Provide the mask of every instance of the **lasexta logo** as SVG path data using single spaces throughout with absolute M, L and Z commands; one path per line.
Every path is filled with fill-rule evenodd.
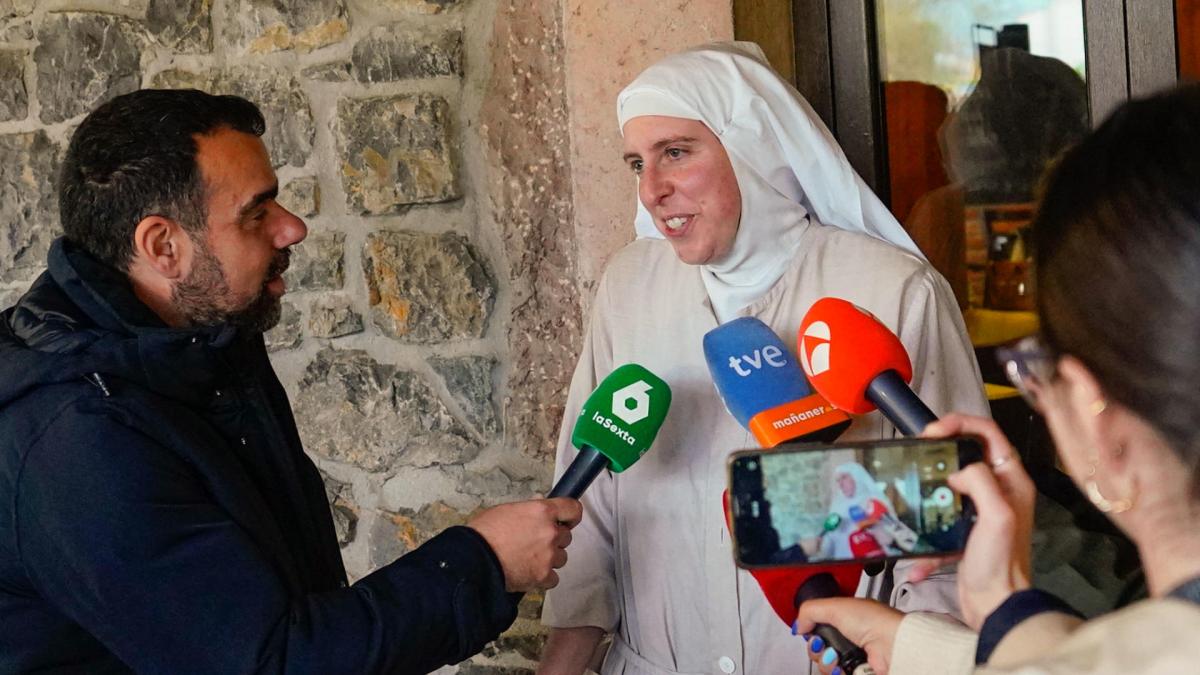
M 647 393 L 653 388 L 644 381 L 640 380 L 624 387 L 614 392 L 612 396 L 612 413 L 627 424 L 635 424 L 647 418 L 650 413 L 650 399 Z

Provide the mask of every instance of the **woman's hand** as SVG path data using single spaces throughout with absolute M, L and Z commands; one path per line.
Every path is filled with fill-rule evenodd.
M 949 477 L 949 486 L 974 501 L 977 517 L 957 570 L 958 592 L 964 618 L 968 626 L 978 631 L 986 618 L 1013 593 L 1031 587 L 1031 538 L 1036 491 L 1015 450 L 994 422 L 984 418 L 953 414 L 927 426 L 922 435 L 929 438 L 939 438 L 963 434 L 973 434 L 982 438 L 984 445 L 984 462 L 971 464 Z M 918 582 L 947 560 L 931 558 L 915 566 L 909 580 Z
M 839 630 L 847 639 L 863 648 L 867 654 L 868 662 L 878 675 L 887 675 L 896 633 L 904 614 L 875 600 L 850 598 L 832 598 L 805 601 L 800 607 L 796 625 L 797 631 L 808 634 L 820 623 L 831 625 Z M 826 656 L 827 647 L 819 642 L 820 638 L 815 635 L 809 635 L 809 656 L 822 672 L 829 675 L 838 664 L 831 656 Z

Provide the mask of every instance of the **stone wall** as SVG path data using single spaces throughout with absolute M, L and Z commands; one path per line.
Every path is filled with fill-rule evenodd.
M 732 37 L 731 0 L 692 0 L 682 4 L 601 2 L 594 0 L 0 0 L 0 308 L 11 305 L 43 267 L 48 243 L 59 233 L 54 180 L 70 134 L 85 114 L 104 100 L 139 87 L 193 87 L 245 96 L 259 104 L 268 119 L 267 142 L 280 179 L 282 203 L 307 220 L 311 234 L 293 255 L 282 322 L 267 337 L 276 368 L 289 391 L 307 449 L 323 472 L 347 569 L 357 579 L 481 508 L 547 491 L 565 394 L 581 341 L 584 307 L 606 259 L 632 237 L 633 181 L 621 164 L 612 104 L 620 87 L 658 56 L 696 43 Z M 540 596 L 530 595 L 514 628 L 476 658 L 445 673 L 521 675 L 531 673 L 541 649 Z
M 9 306 L 43 267 L 48 244 L 58 233 L 55 176 L 70 134 L 85 114 L 104 100 L 140 87 L 193 87 L 245 96 L 259 104 L 268 119 L 267 143 L 281 183 L 281 203 L 306 219 L 311 233 L 292 258 L 283 321 L 267 335 L 274 363 L 292 398 L 306 448 L 324 473 L 347 568 L 357 578 L 405 553 L 445 526 L 463 522 L 480 508 L 546 491 L 566 385 L 578 350 L 582 321 L 576 285 L 560 8 L 550 0 L 9 0 L 0 2 L 0 306 Z M 446 673 L 529 673 L 541 649 L 540 596 L 527 599 L 516 626 L 482 655 Z

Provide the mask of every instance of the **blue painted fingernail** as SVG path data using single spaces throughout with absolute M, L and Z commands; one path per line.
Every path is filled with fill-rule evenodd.
M 838 667 L 833 667 L 835 668 L 831 671 L 831 675 L 844 675 L 842 670 L 839 665 Z
M 791 628 L 791 632 L 793 636 L 798 635 L 798 620 L 792 622 Z
M 811 640 L 813 636 L 811 633 L 803 633 L 803 638 L 807 641 Z
M 832 665 L 837 659 L 837 653 L 834 649 L 830 648 L 823 652 L 821 657 L 821 661 L 823 665 Z
M 819 637 L 814 637 L 810 642 L 810 647 L 811 651 L 815 654 L 820 652 L 825 647 L 823 640 Z

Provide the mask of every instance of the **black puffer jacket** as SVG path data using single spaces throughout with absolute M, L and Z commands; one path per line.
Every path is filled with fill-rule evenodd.
M 490 548 L 473 530 L 453 527 L 403 558 L 348 587 L 320 476 L 302 450 L 286 395 L 270 367 L 260 335 L 239 336 L 233 327 L 187 331 L 167 328 L 135 296 L 125 278 L 60 240 L 51 248 L 48 269 L 16 306 L 0 314 L 0 672 L 289 673 L 423 673 L 472 655 L 514 621 L 518 596 L 504 592 L 503 574 Z

